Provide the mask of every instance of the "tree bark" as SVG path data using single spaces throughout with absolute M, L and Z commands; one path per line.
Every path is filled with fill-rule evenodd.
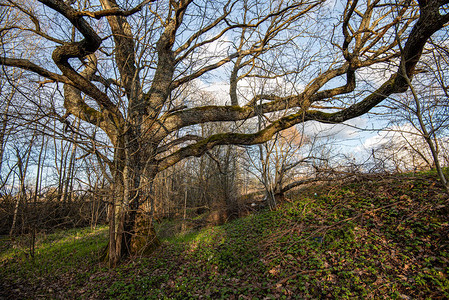
M 144 182 L 142 157 L 145 157 L 138 150 L 136 143 L 131 143 L 134 145 L 121 148 L 116 148 L 115 160 L 116 164 L 113 201 L 109 204 L 109 233 L 110 239 L 107 260 L 112 268 L 123 258 L 130 256 L 141 254 L 147 254 L 154 250 L 159 244 L 153 224 L 153 213 L 151 208 L 153 199 L 151 195 L 144 195 L 145 191 L 144 184 L 151 185 L 157 173 L 153 171 L 145 174 L 148 182 Z M 150 199 L 150 203 L 149 207 L 143 207 L 143 201 L 148 198 Z

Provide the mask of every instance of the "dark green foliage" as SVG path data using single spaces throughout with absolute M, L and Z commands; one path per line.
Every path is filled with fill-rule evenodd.
M 42 246 L 34 263 L 19 252 L 2 252 L 2 275 L 6 280 L 8 289 L 17 289 L 23 281 L 35 285 L 35 289 L 23 290 L 27 298 L 41 295 L 54 297 L 62 295 L 49 292 L 48 284 L 55 281 L 66 290 L 64 297 L 130 299 L 183 299 L 203 297 L 210 299 L 230 299 L 240 297 L 277 299 L 300 298 L 336 298 L 340 299 L 369 298 L 417 299 L 449 297 L 449 238 L 449 203 L 434 174 L 426 174 L 372 177 L 356 182 L 312 187 L 290 196 L 291 200 L 272 212 L 268 211 L 184 236 L 176 236 L 162 242 L 162 246 L 150 256 L 133 259 L 110 271 L 95 262 L 95 252 L 104 246 L 104 237 L 97 235 L 75 239 L 72 235 L 85 236 L 74 231 L 69 235 L 55 237 L 52 246 Z

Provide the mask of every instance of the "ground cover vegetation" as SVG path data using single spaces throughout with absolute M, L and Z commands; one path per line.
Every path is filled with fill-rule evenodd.
M 107 229 L 103 227 L 62 231 L 46 235 L 38 235 L 34 258 L 29 257 L 30 250 L 25 238 L 1 239 L 0 295 L 8 299 L 35 298 L 154 299 L 171 298 L 176 299 L 199 298 L 211 299 L 264 298 L 327 298 L 350 299 L 356 298 L 439 299 L 449 298 L 449 204 L 444 188 L 439 182 L 435 170 L 425 172 L 394 175 L 361 175 L 345 181 L 312 185 L 289 193 L 276 210 L 262 210 L 220 226 L 215 226 L 173 235 L 167 234 L 163 237 L 161 246 L 151 255 L 135 256 L 111 270 L 99 257 L 107 242 Z

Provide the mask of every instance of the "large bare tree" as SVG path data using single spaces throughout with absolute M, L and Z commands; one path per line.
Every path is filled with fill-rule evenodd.
M 112 265 L 125 256 L 157 243 L 153 230 L 147 230 L 145 240 L 139 239 L 136 225 L 144 215 L 140 209 L 147 196 L 140 192 L 148 189 L 157 173 L 190 156 L 199 156 L 217 145 L 247 145 L 263 143 L 280 131 L 299 123 L 313 120 L 329 123 L 340 123 L 366 113 L 393 93 L 404 92 L 408 86 L 406 78 L 412 79 L 427 42 L 432 35 L 444 27 L 449 18 L 444 10 L 449 0 L 401 1 L 357 0 L 327 4 L 325 0 L 216 0 L 146 0 L 142 2 L 107 0 L 67 1 L 57 0 L 2 0 L 1 5 L 5 13 L 0 30 L 2 41 L 1 66 L 23 69 L 38 75 L 42 86 L 60 87 L 64 100 L 65 113 L 60 119 L 67 123 L 76 118 L 101 129 L 107 136 L 114 150 L 112 157 L 104 157 L 113 176 L 115 196 L 111 201 L 109 260 Z M 189 86 L 224 76 L 229 80 L 231 105 L 194 106 L 190 101 L 178 102 L 179 97 Z M 252 118 L 265 118 L 264 126 L 251 132 L 238 133 L 232 125 L 229 131 L 201 138 L 188 134 L 188 127 L 207 122 L 238 122 Z M 357 86 L 358 70 L 374 70 L 377 65 L 390 67 L 389 77 L 373 91 L 359 90 Z M 245 86 L 252 79 L 283 80 L 291 88 L 281 91 L 265 89 L 263 93 L 253 94 L 245 93 Z M 28 58 L 24 54 L 30 39 L 46 50 Z M 402 45 L 402 52 L 398 46 L 398 40 Z

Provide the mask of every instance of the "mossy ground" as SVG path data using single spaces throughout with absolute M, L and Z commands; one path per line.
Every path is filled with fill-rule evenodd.
M 351 299 L 355 298 L 442 299 L 449 298 L 449 198 L 438 185 L 435 173 L 423 173 L 418 175 L 372 176 L 349 182 L 313 186 L 295 193 L 275 211 L 266 211 L 219 226 L 165 240 L 159 249 L 150 256 L 134 258 L 113 269 L 108 269 L 95 259 L 106 242 L 106 229 L 63 232 L 40 240 L 34 260 L 26 256 L 27 248 L 10 241 L 1 246 L 0 296 L 15 298 L 66 298 L 119 299 L 208 298 L 212 299 L 257 298 L 319 298 Z

